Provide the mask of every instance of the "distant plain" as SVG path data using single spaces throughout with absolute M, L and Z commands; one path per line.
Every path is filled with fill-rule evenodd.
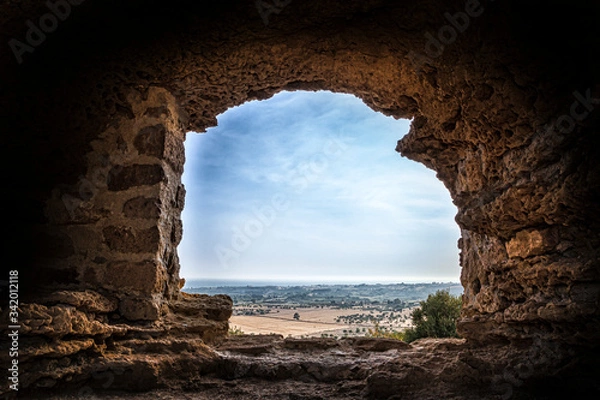
M 385 331 L 402 331 L 412 326 L 411 315 L 413 309 L 423 300 L 438 290 L 446 290 L 455 295 L 462 294 L 462 286 L 457 283 L 435 283 L 357 284 L 296 284 L 280 285 L 264 282 L 243 285 L 243 282 L 230 282 L 224 281 L 214 286 L 195 286 L 207 281 L 190 281 L 183 290 L 190 293 L 225 294 L 231 296 L 234 302 L 233 316 L 229 320 L 231 332 L 238 334 L 279 334 L 285 337 L 330 337 L 337 338 L 368 335 L 377 326 Z

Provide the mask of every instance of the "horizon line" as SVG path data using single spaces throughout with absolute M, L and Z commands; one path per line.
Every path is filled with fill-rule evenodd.
M 461 284 L 460 280 L 455 277 L 380 277 L 333 277 L 329 276 L 325 277 L 294 277 L 285 276 L 281 277 L 254 277 L 250 278 L 244 277 L 229 277 L 225 278 L 213 277 L 201 277 L 185 278 L 186 282 L 186 287 L 189 282 L 196 281 L 207 281 L 207 283 L 212 281 L 233 282 L 246 282 L 249 284 L 260 282 L 261 283 L 300 283 L 323 284 L 389 284 L 410 283 L 414 284 L 423 283 L 444 283 Z

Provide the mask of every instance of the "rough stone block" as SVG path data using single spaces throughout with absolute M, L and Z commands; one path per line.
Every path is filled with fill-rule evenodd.
M 157 164 L 146 165 L 142 164 L 138 164 L 130 166 L 116 166 L 112 168 L 108 175 L 108 180 L 107 184 L 110 191 L 121 191 L 126 190 L 132 187 L 148 185 L 154 185 L 167 179 L 166 178 L 163 168 Z
M 164 156 L 166 160 L 176 173 L 182 173 L 185 161 L 185 153 L 184 148 L 183 139 L 171 132 L 167 137 L 165 141 L 165 145 Z
M 123 261 L 118 261 L 107 264 L 104 279 L 104 284 L 110 287 L 117 288 L 128 291 L 133 291 L 148 294 L 161 292 L 162 287 L 161 283 L 163 279 L 162 267 L 151 261 L 139 262 L 135 263 Z
M 174 208 L 178 210 L 183 210 L 185 204 L 185 200 L 186 192 L 184 184 L 180 184 L 177 190 L 177 192 L 175 196 L 175 202 L 173 205 Z
M 550 229 L 544 230 L 527 230 L 518 232 L 515 237 L 506 244 L 506 250 L 510 258 L 518 257 L 523 258 L 544 254 L 546 252 L 554 248 L 558 243 L 558 236 L 554 230 Z
M 39 357 L 41 356 L 50 358 L 59 359 L 73 355 L 94 347 L 95 343 L 94 339 L 72 340 L 63 340 L 57 341 L 52 341 L 49 343 L 45 343 L 36 348 L 30 347 L 27 352 L 24 352 L 23 359 L 26 359 L 30 357 Z
M 22 333 L 30 335 L 40 335 L 60 338 L 67 335 L 110 335 L 115 333 L 124 331 L 125 328 L 109 326 L 94 319 L 94 317 L 76 309 L 72 306 L 64 305 L 59 305 L 48 307 L 37 304 L 25 304 L 20 307 L 20 321 L 22 328 Z
M 150 321 L 157 320 L 160 316 L 160 306 L 155 299 L 125 298 L 120 301 L 119 312 L 125 318 L 133 321 L 142 320 Z
M 38 249 L 38 255 L 47 258 L 58 258 L 63 259 L 72 256 L 75 252 L 73 242 L 69 236 L 61 232 L 49 233 L 42 232 L 35 237 L 35 244 Z
M 178 218 L 177 218 L 173 221 L 173 225 L 171 235 L 171 243 L 176 246 L 177 245 L 181 242 L 183 233 L 183 228 L 182 221 Z
M 169 163 L 175 172 L 182 173 L 185 160 L 185 154 L 183 144 L 183 139 L 173 132 L 169 132 L 163 124 L 156 124 L 158 125 L 148 126 L 141 129 L 134 140 L 134 144 L 139 154 L 151 156 L 163 159 Z
M 171 114 L 167 106 L 161 106 L 157 107 L 151 107 L 145 110 L 144 116 L 147 116 L 153 118 L 163 118 L 171 116 Z
M 126 202 L 123 207 L 123 212 L 126 217 L 130 218 L 134 218 L 155 219 L 159 217 L 161 212 L 161 200 L 158 198 L 151 198 L 140 196 L 132 199 Z
M 591 307 L 597 306 L 600 299 L 600 283 L 577 283 L 572 286 L 570 290 L 570 297 L 575 303 L 585 305 Z
M 61 291 L 55 292 L 47 296 L 43 299 L 43 303 L 52 305 L 61 304 L 71 305 L 83 311 L 98 313 L 107 313 L 116 310 L 118 306 L 116 300 L 108 298 L 94 291 L 87 290 L 85 291 Z
M 167 130 L 161 123 L 157 125 L 149 126 L 141 129 L 134 140 L 134 144 L 139 154 L 157 157 L 162 157 L 165 149 L 165 139 L 167 134 Z
M 78 284 L 78 272 L 77 268 L 73 266 L 59 267 L 54 268 L 47 265 L 37 265 L 35 269 L 35 273 L 38 281 L 45 286 L 49 284 L 57 284 L 63 285 Z
M 104 241 L 111 250 L 128 253 L 149 253 L 157 251 L 160 239 L 160 235 L 157 227 L 152 227 L 145 230 L 137 230 L 127 227 L 119 227 L 111 226 L 103 229 Z
M 191 294 L 183 292 L 181 300 L 172 302 L 169 304 L 173 312 L 177 314 L 216 321 L 228 321 L 232 314 L 233 302 L 229 296 L 225 295 L 220 295 L 210 296 L 202 294 Z

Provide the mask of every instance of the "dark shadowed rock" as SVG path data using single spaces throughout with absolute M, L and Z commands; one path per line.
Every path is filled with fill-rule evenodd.
M 0 3 L 3 45 L 0 51 L 0 106 L 3 126 L 2 147 L 11 163 L 3 180 L 6 244 L 4 265 L 19 271 L 19 342 L 27 354 L 20 365 L 20 396 L 38 398 L 73 389 L 81 398 L 116 390 L 192 390 L 197 398 L 223 399 L 280 398 L 300 399 L 405 398 L 416 399 L 599 398 L 600 287 L 600 154 L 599 11 L 597 2 L 389 0 L 344 1 L 153 1 L 126 0 L 102 2 L 21 0 Z M 435 171 L 457 206 L 463 306 L 457 330 L 467 341 L 420 341 L 408 346 L 387 341 L 320 341 L 284 340 L 217 348 L 226 338 L 232 300 L 225 297 L 188 296 L 181 293 L 177 249 L 182 233 L 184 141 L 187 132 L 203 132 L 217 124 L 216 116 L 247 101 L 267 98 L 283 90 L 326 90 L 355 94 L 374 110 L 396 118 L 411 118 L 411 129 L 395 146 L 401 154 Z M 0 354 L 3 366 L 10 362 L 6 347 Z

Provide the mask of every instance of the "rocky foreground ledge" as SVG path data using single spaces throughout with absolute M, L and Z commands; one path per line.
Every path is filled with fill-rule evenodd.
M 543 399 L 565 398 L 592 399 L 597 391 L 589 372 L 587 377 L 565 366 L 551 373 L 541 364 L 556 356 L 534 345 L 520 348 L 507 345 L 490 345 L 475 347 L 460 339 L 422 339 L 409 345 L 400 341 L 373 338 L 323 339 L 285 339 L 278 335 L 232 336 L 213 349 L 197 346 L 195 352 L 188 349 L 181 351 L 182 342 L 173 342 L 172 346 L 146 348 L 147 354 L 128 356 L 129 366 L 123 362 L 106 365 L 105 375 L 121 367 L 122 375 L 116 376 L 110 387 L 103 389 L 98 384 L 108 385 L 109 380 L 100 381 L 89 392 L 102 398 L 138 400 L 152 398 L 167 400 L 175 399 L 222 400 L 286 399 L 295 400 L 350 399 Z M 52 396 L 51 400 L 83 399 L 80 392 Z M 133 390 L 143 390 L 145 385 L 146 393 L 132 393 Z
M 16 363 L 15 373 L 8 372 L 18 378 L 18 391 L 10 389 L 13 382 L 3 383 L 0 390 L 0 398 L 36 398 L 47 397 L 48 393 L 69 391 L 82 398 L 108 390 L 142 391 L 163 386 L 160 382 L 167 370 L 177 375 L 176 368 L 185 368 L 186 359 L 193 360 L 194 364 L 209 365 L 219 357 L 209 345 L 213 345 L 227 337 L 228 320 L 232 312 L 232 300 L 226 295 L 212 296 L 182 293 L 162 309 L 162 316 L 158 321 L 149 322 L 128 320 L 121 317 L 119 311 L 124 302 L 91 290 L 79 291 L 62 290 L 42 296 L 38 302 L 18 305 L 18 329 L 5 329 L 2 333 L 4 337 L 11 334 L 10 340 L 0 342 L 0 363 L 4 366 L 10 366 Z M 3 321 L 8 321 L 10 309 L 3 309 L 1 315 Z
M 537 340 L 479 344 L 461 339 L 423 339 L 409 344 L 399 341 L 379 338 L 307 339 L 284 338 L 279 335 L 256 335 L 226 336 L 232 305 L 230 297 L 185 294 L 170 303 L 159 321 L 142 324 L 115 318 L 114 311 L 118 303 L 93 291 L 59 291 L 46 296 L 41 304 L 24 304 L 20 305 L 19 370 L 19 393 L 3 387 L 2 398 L 86 399 L 90 398 L 133 399 L 287 399 L 530 399 L 559 398 L 567 393 L 570 398 L 594 398 L 599 391 L 598 372 L 592 367 L 600 354 Z M 2 364 L 7 366 L 8 343 L 2 344 Z

